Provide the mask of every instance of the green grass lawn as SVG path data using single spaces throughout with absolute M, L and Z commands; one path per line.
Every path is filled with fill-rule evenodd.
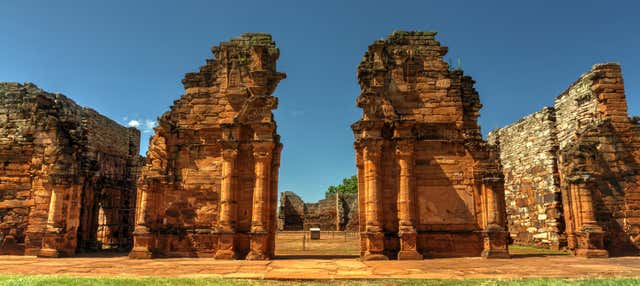
M 320 286 L 343 285 L 383 285 L 387 286 L 398 285 L 464 285 L 520 285 L 524 286 L 545 285 L 610 285 L 621 286 L 640 285 L 640 279 L 613 278 L 609 279 L 522 279 L 510 280 L 488 279 L 467 279 L 461 280 L 453 279 L 443 280 L 437 279 L 415 280 L 410 279 L 402 280 L 389 279 L 379 280 L 346 280 L 324 281 L 286 281 L 264 280 L 222 279 L 196 278 L 117 278 L 95 277 L 45 276 L 0 275 L 0 285 L 41 285 L 45 286 L 70 285 L 125 285 L 130 286 L 163 285 L 265 285 L 273 286 L 278 285 L 316 285 Z

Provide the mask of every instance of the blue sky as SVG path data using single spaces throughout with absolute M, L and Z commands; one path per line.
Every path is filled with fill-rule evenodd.
M 613 61 L 622 63 L 631 114 L 639 115 L 640 91 L 640 5 L 632 1 L 395 1 L 121 1 L 0 1 L 0 81 L 32 82 L 51 92 L 59 92 L 123 124 L 136 120 L 143 131 L 142 149 L 146 150 L 151 125 L 183 92 L 181 80 L 185 73 L 197 70 L 211 55 L 210 47 L 245 32 L 270 32 L 281 50 L 279 69 L 289 74 L 274 93 L 280 98 L 279 108 L 275 113 L 284 146 L 280 176 L 280 191 L 296 191 L 307 201 L 322 198 L 327 187 L 355 173 L 354 156 L 350 126 L 361 114 L 354 104 L 359 91 L 356 79 L 356 67 L 370 43 L 389 34 L 394 30 L 434 30 L 439 32 L 437 39 L 449 48 L 448 58 L 455 62 L 459 58 L 466 73 L 474 78 L 484 107 L 481 111 L 480 123 L 485 134 L 492 129 L 506 125 L 553 102 L 554 98 L 595 63 Z

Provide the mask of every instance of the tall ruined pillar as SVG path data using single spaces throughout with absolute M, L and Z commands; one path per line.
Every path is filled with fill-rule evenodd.
M 365 259 L 420 259 L 424 257 L 482 256 L 484 233 L 488 246 L 484 256 L 493 256 L 506 251 L 506 245 L 499 246 L 500 241 L 505 241 L 504 220 L 500 220 L 488 230 L 480 216 L 489 214 L 477 211 L 486 193 L 481 193 L 479 179 L 490 173 L 498 173 L 500 166 L 497 158 L 491 157 L 491 147 L 483 140 L 477 120 L 481 106 L 479 96 L 473 86 L 475 82 L 460 70 L 452 70 L 443 59 L 449 49 L 435 39 L 435 31 L 396 31 L 387 38 L 374 41 L 369 47 L 358 67 L 357 74 L 361 91 L 356 100 L 356 105 L 362 109 L 362 118 L 351 126 L 354 133 L 360 194 L 359 208 L 364 210 L 366 227 L 361 229 L 361 256 Z M 492 204 L 490 213 L 504 212 L 504 204 Z M 491 185 L 486 190 L 497 192 L 502 191 Z
M 374 139 L 367 139 L 363 153 L 365 178 L 366 210 L 366 251 L 363 258 L 366 260 L 386 260 L 387 258 L 384 254 L 384 233 L 382 228 L 381 219 L 380 201 L 381 195 L 381 184 L 380 180 L 379 169 L 381 154 L 382 141 Z
M 276 232 L 278 227 L 277 222 L 277 205 L 279 172 L 281 152 L 283 147 L 282 143 L 278 143 L 275 148 L 273 155 L 271 170 L 271 187 L 270 191 L 271 199 L 269 203 L 270 207 L 268 214 L 271 216 L 270 221 L 269 240 L 268 238 L 269 245 L 268 252 L 268 256 L 271 257 L 275 256 L 275 240 Z
M 268 253 L 269 243 L 267 240 L 268 236 L 267 215 L 264 211 L 269 209 L 270 186 L 269 182 L 272 154 L 274 146 L 272 142 L 260 142 L 254 144 L 254 152 L 253 150 L 254 162 L 255 182 L 253 194 L 252 220 L 251 224 L 250 243 L 250 251 L 246 258 L 249 260 L 264 260 L 269 258 Z
M 396 150 L 396 155 L 400 172 L 398 198 L 398 213 L 399 227 L 400 249 L 398 256 L 398 260 L 418 260 L 424 258 L 416 251 L 417 247 L 417 233 L 415 228 L 414 207 L 415 195 L 413 185 L 414 145 L 412 141 L 407 140 L 397 141 Z
M 233 186 L 233 181 L 236 157 L 238 153 L 237 146 L 232 145 L 222 150 L 222 175 L 220 195 L 220 223 L 218 248 L 215 254 L 215 259 L 231 259 L 235 258 L 234 239 L 235 233 L 236 211 L 236 203 L 234 199 Z
M 280 52 L 270 35 L 262 33 L 247 33 L 211 48 L 214 55 L 196 72 L 187 73 L 182 81 L 185 92 L 159 120 L 147 154 L 147 164 L 142 170 L 138 188 L 151 190 L 156 195 L 153 204 L 147 206 L 155 218 L 147 226 L 154 240 L 151 248 L 154 257 L 213 257 L 217 259 L 268 259 L 273 256 L 275 232 L 275 205 L 277 197 L 277 169 L 281 145 L 272 111 L 277 108 L 278 100 L 273 94 L 278 83 L 287 76 L 278 71 L 276 65 Z
M 575 246 L 575 255 L 587 257 L 591 258 L 608 257 L 608 252 L 604 247 L 604 239 L 605 233 L 602 228 L 598 223 L 596 219 L 593 201 L 592 189 L 594 189 L 594 178 L 588 174 L 579 174 L 572 177 L 568 178 L 569 186 L 569 195 L 571 198 L 571 211 L 574 219 L 573 224 L 574 230 L 570 233 L 571 237 L 570 239 L 572 246 Z
M 508 233 L 504 227 L 504 197 L 502 184 L 503 182 L 502 178 L 483 178 L 481 187 L 484 200 L 483 208 L 484 216 L 484 225 L 483 238 L 484 240 L 482 256 L 486 258 L 509 258 L 507 237 Z

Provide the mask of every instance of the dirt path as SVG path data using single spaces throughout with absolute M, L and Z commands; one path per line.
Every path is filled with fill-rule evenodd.
M 250 278 L 269 279 L 331 279 L 354 278 L 510 278 L 533 277 L 640 277 L 640 257 L 627 257 L 604 259 L 586 259 L 567 256 L 546 256 L 517 258 L 502 260 L 487 260 L 480 258 L 463 258 L 431 259 L 420 261 L 379 261 L 363 262 L 356 259 L 277 259 L 270 261 L 218 261 L 210 259 L 196 259 L 186 258 L 174 259 L 130 260 L 126 256 L 98 258 L 89 257 L 75 258 L 47 259 L 19 256 L 1 256 L 0 261 L 0 274 L 61 274 L 81 276 L 145 276 Z

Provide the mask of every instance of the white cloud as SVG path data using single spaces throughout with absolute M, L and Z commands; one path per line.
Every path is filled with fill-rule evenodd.
M 144 133 L 149 133 L 153 132 L 153 128 L 157 126 L 157 122 L 153 120 L 147 119 L 146 118 L 143 130 Z
M 137 120 L 132 120 L 127 123 L 128 128 L 129 127 L 133 127 L 138 128 L 140 126 L 140 122 Z
M 152 133 L 154 128 L 158 125 L 156 121 L 155 120 L 147 119 L 131 119 L 126 125 L 129 127 L 134 127 L 140 130 L 141 132 L 146 133 Z

